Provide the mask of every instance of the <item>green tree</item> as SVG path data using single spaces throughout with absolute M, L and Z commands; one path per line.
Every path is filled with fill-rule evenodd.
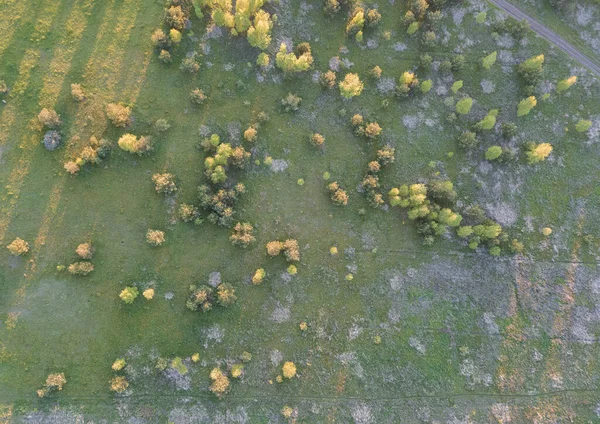
M 345 76 L 344 80 L 339 83 L 340 92 L 342 96 L 348 99 L 360 95 L 364 87 L 364 85 L 357 74 L 353 73 L 349 73 Z
M 469 113 L 471 109 L 473 104 L 473 100 L 469 97 L 465 97 L 457 102 L 456 107 L 456 112 L 465 115 Z
M 497 52 L 495 51 L 490 54 L 486 56 L 482 59 L 482 65 L 484 69 L 489 70 L 491 69 L 492 65 L 494 65 L 496 61 L 497 57 Z
M 576 131 L 580 133 L 587 132 L 592 125 L 592 121 L 590 120 L 580 120 L 576 125 Z
M 496 145 L 489 147 L 485 154 L 485 158 L 490 161 L 496 160 L 497 159 L 501 156 L 503 151 L 501 147 Z
M 530 113 L 530 112 L 537 104 L 537 100 L 534 96 L 530 96 L 530 97 L 524 99 L 518 104 L 517 115 L 518 117 L 524 116 Z

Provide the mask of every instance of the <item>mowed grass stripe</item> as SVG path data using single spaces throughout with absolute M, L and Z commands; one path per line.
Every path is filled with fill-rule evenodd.
M 0 38 L 0 61 L 6 50 L 12 42 L 13 38 L 26 11 L 30 2 L 23 0 L 0 0 L 0 34 L 3 34 Z

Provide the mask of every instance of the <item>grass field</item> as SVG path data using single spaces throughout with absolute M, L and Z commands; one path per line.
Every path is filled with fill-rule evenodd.
M 0 241 L 5 246 L 18 236 L 30 243 L 30 253 L 16 258 L 4 247 L 0 252 L 0 418 L 6 422 L 261 422 L 286 422 L 280 411 L 286 405 L 296 409 L 297 422 L 595 422 L 599 419 L 600 335 L 599 219 L 600 83 L 562 53 L 530 33 L 522 43 L 509 36 L 490 37 L 490 24 L 499 14 L 483 2 L 466 3 L 444 12 L 441 43 L 428 50 L 437 63 L 460 51 L 466 57 L 466 68 L 453 76 L 435 70 L 418 76 L 434 80 L 432 92 L 406 100 L 382 93 L 367 72 L 376 64 L 393 80 L 419 63 L 419 43 L 407 35 L 400 21 L 407 7 L 403 1 L 377 3 L 384 19 L 360 44 L 345 37 L 345 13 L 328 18 L 318 1 L 283 1 L 266 7 L 280 17 L 273 30 L 272 54 L 282 40 L 310 41 L 315 62 L 311 71 L 287 78 L 274 68 L 262 72 L 254 65 L 258 54 L 242 37 L 205 37 L 208 19 L 194 19 L 170 65 L 159 63 L 149 36 L 163 23 L 164 3 L 158 0 L 0 0 L 0 77 L 10 89 L 0 107 Z M 525 254 L 491 257 L 485 249 L 473 252 L 454 236 L 443 237 L 431 247 L 424 246 L 413 225 L 399 208 L 373 209 L 357 189 L 376 150 L 384 144 L 394 145 L 397 159 L 381 175 L 384 189 L 432 178 L 437 172 L 454 182 L 461 207 L 479 203 L 511 236 L 525 243 Z M 239 205 L 238 219 L 254 224 L 257 242 L 246 250 L 229 243 L 230 230 L 205 222 L 198 226 L 176 220 L 174 204 L 196 201 L 198 184 L 205 183 L 203 152 L 196 147 L 205 129 L 235 143 L 260 110 L 269 114 L 252 149 L 252 165 L 235 175 L 248 188 Z M 549 160 L 533 166 L 520 159 L 504 165 L 485 161 L 483 152 L 498 139 L 499 128 L 484 137 L 481 146 L 467 153 L 456 145 L 455 136 L 493 108 L 500 108 L 498 122 L 517 122 L 518 134 L 511 147 L 530 141 L 547 141 L 555 147 Z M 154 136 L 156 150 L 147 156 L 135 156 L 115 148 L 109 160 L 70 177 L 62 168 L 93 135 L 115 142 L 124 132 Z M 205 284 L 214 271 L 236 288 L 238 303 L 203 314 L 185 309 L 190 284 Z M 539 94 L 550 93 L 528 116 L 516 118 L 517 103 L 523 98 L 514 69 L 517 63 L 539 52 L 547 56 Z M 313 80 L 313 71 L 326 71 L 331 57 L 347 58 L 366 85 L 362 95 L 344 101 L 337 90 L 324 91 Z M 253 355 L 241 379 L 232 379 L 230 392 L 219 400 L 208 390 L 210 369 L 234 362 L 245 350 Z M 43 107 L 55 109 L 62 117 L 63 147 L 46 152 L 37 115 Z M 268 258 L 264 247 L 269 240 L 297 238 L 302 255 L 297 275 L 289 275 L 284 257 Z M 90 276 L 72 276 L 56 267 L 76 261 L 75 247 L 90 239 L 96 249 Z M 469 116 L 450 123 L 445 118 L 455 105 L 449 88 L 456 79 L 476 102 Z M 358 112 L 383 127 L 381 140 L 369 143 L 353 134 L 349 121 Z M 122 102 L 133 106 L 133 123 L 126 129 L 113 127 L 104 114 L 106 103 Z M 125 285 L 155 286 L 156 298 L 126 305 L 117 297 Z M 110 392 L 111 363 L 125 357 L 129 387 L 122 395 Z M 166 198 L 156 193 L 150 176 L 167 171 L 177 176 L 178 194 Z M 351 199 L 346 207 L 335 206 L 329 199 L 323 172 L 346 188 Z M 49 373 L 65 372 L 65 389 L 40 399 L 36 394 Z M 190 372 L 184 376 L 155 370 L 156 358 L 183 358 Z M 178 65 L 189 51 L 203 52 L 199 74 L 188 75 Z M 279 100 L 291 92 L 303 98 L 298 112 L 283 113 Z M 166 231 L 166 243 L 156 249 L 144 241 L 149 227 Z M 295 362 L 299 378 L 276 383 L 283 361 Z M 579 80 L 565 95 L 556 95 L 552 84 L 573 74 Z M 497 49 L 499 58 L 491 72 L 480 69 L 479 59 Z M 209 98 L 201 107 L 189 103 L 189 92 L 200 86 Z M 88 97 L 80 104 L 71 100 L 71 83 L 81 83 Z M 326 137 L 324 151 L 317 151 L 308 141 L 314 131 Z M 593 127 L 586 135 L 574 132 L 578 119 L 592 119 Z M 268 277 L 258 287 L 249 283 L 256 268 L 265 268 Z M 167 118 L 172 127 L 164 134 L 155 133 L 154 121 Z M 263 163 L 266 155 L 287 165 L 280 173 Z M 474 14 L 487 9 L 487 22 L 477 25 Z M 543 227 L 553 228 L 551 237 L 540 234 Z M 330 246 L 338 246 L 339 256 L 329 255 Z M 197 364 L 188 359 L 198 351 Z

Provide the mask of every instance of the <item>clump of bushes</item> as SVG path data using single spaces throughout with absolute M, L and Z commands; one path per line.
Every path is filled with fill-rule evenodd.
M 26 255 L 24 254 L 28 253 L 30 248 L 28 243 L 24 240 L 18 237 L 11 242 L 11 243 L 7 245 L 7 249 L 9 250 L 12 255 L 19 256 Z
M 379 190 L 380 187 L 378 174 L 384 166 L 394 162 L 395 149 L 388 145 L 377 151 L 377 156 L 375 161 L 369 162 L 367 172 L 361 183 L 367 198 L 367 200 L 371 206 L 377 208 L 383 206 L 385 202 L 383 195 Z
M 157 173 L 152 176 L 152 180 L 155 185 L 155 190 L 159 193 L 171 194 L 177 191 L 177 188 L 174 175 L 170 173 Z
M 180 219 L 184 222 L 194 222 L 199 219 L 199 211 L 194 205 L 186 203 L 179 204 L 178 213 Z
M 53 129 L 60 127 L 61 123 L 60 117 L 56 111 L 52 109 L 43 108 L 38 115 L 38 121 L 48 128 Z
M 73 160 L 69 161 L 64 164 L 64 169 L 70 174 L 75 176 L 85 164 L 99 164 L 108 157 L 112 149 L 111 143 L 107 140 L 102 138 L 98 140 L 95 136 L 92 136 L 89 141 L 88 145 L 84 146 L 79 155 Z
M 414 72 L 405 71 L 399 79 L 398 86 L 397 84 L 396 91 L 397 95 L 402 97 L 406 97 L 410 95 L 415 93 L 417 88 L 419 85 L 419 81 L 417 77 Z
M 241 169 L 245 167 L 251 154 L 245 150 L 242 146 L 233 147 L 228 143 L 221 143 L 219 135 L 213 134 L 211 137 L 204 140 L 201 145 L 210 155 L 204 160 L 205 172 L 213 184 L 222 184 L 226 182 L 227 178 L 226 170 L 230 166 L 234 166 Z
M 361 42 L 363 38 L 363 30 L 365 26 L 370 27 L 376 26 L 381 21 L 381 15 L 377 9 L 368 9 L 366 10 L 362 7 L 356 6 L 352 11 L 346 25 L 346 36 L 354 35 L 357 41 Z
M 304 42 L 297 45 L 294 51 L 288 52 L 288 48 L 285 43 L 281 43 L 278 53 L 276 55 L 276 66 L 281 69 L 284 73 L 289 74 L 308 70 L 312 65 L 314 60 L 311 52 L 311 48 L 309 43 Z
M 226 227 L 230 227 L 233 223 L 235 212 L 234 208 L 241 194 L 245 193 L 245 187 L 242 183 L 238 183 L 231 189 L 226 189 L 222 188 L 214 191 L 207 185 L 202 185 L 198 187 L 198 194 L 200 202 L 200 206 L 204 209 L 209 212 L 207 218 L 211 223 Z
M 526 150 L 526 156 L 529 164 L 533 164 L 541 162 L 545 160 L 549 156 L 553 149 L 552 145 L 549 143 L 537 143 L 531 142 L 526 144 L 525 148 Z
M 129 385 L 129 383 L 126 378 L 125 376 L 114 376 L 110 381 L 110 390 L 115 392 L 117 393 L 121 393 L 125 392 Z
M 91 262 L 83 261 L 79 261 L 81 262 L 77 262 L 70 264 L 67 270 L 70 274 L 75 275 L 85 276 L 92 272 L 94 270 L 94 266 Z
M 194 104 L 199 105 L 203 104 L 207 97 L 206 96 L 203 90 L 196 88 L 190 92 L 190 101 Z
M 364 85 L 357 74 L 353 73 L 349 73 L 345 75 L 344 80 L 339 82 L 340 93 L 344 98 L 349 99 L 356 96 L 360 95 L 364 89 Z
M 62 391 L 63 387 L 67 382 L 66 378 L 64 373 L 53 373 L 49 374 L 42 389 L 37 390 L 38 397 L 44 397 L 51 393 L 55 391 Z
M 198 311 L 207 312 L 211 310 L 215 304 L 223 307 L 227 307 L 235 303 L 237 300 L 234 287 L 230 284 L 226 283 L 222 283 L 217 286 L 216 290 L 213 290 L 210 286 L 204 285 L 198 287 L 195 285 L 190 285 L 190 294 L 186 304 L 187 308 L 193 311 Z
M 299 107 L 299 105 L 302 100 L 302 98 L 294 94 L 290 93 L 288 93 L 288 94 L 285 98 L 281 99 L 281 103 L 285 112 L 297 111 Z
M 81 85 L 79 84 L 74 83 L 72 84 L 71 85 L 71 95 L 74 101 L 79 102 L 81 102 L 85 100 L 85 94 L 83 89 Z
M 348 202 L 348 196 L 346 191 L 341 188 L 337 182 L 333 182 L 328 185 L 328 189 L 331 195 L 331 199 L 333 203 L 337 205 L 346 206 Z
M 248 246 L 256 240 L 252 233 L 253 233 L 253 226 L 249 223 L 244 223 L 238 222 L 234 227 L 232 235 L 230 236 L 230 240 L 232 244 L 240 246 L 244 248 Z
M 153 150 L 152 141 L 150 137 L 146 136 L 138 137 L 132 134 L 127 133 L 120 137 L 118 141 L 118 146 L 123 150 L 130 153 L 134 153 L 140 155 L 149 152 Z
M 299 246 L 297 240 L 293 239 L 288 239 L 283 242 L 279 241 L 272 241 L 267 243 L 266 247 L 268 255 L 273 257 L 278 255 L 283 252 L 288 262 L 292 262 L 299 261 L 300 257 Z
M 131 121 L 131 108 L 117 103 L 111 103 L 106 105 L 106 112 L 107 116 L 112 123 L 117 127 L 125 127 L 129 125 Z
M 227 392 L 229 390 L 230 382 L 229 378 L 223 373 L 220 368 L 214 368 L 210 373 L 210 378 L 212 382 L 210 386 L 210 391 L 220 398 L 224 396 Z
M 61 136 L 59 132 L 55 130 L 50 130 L 45 133 L 45 134 L 42 140 L 42 142 L 47 150 L 52 151 L 58 148 L 61 142 Z
M 382 130 L 381 126 L 376 122 L 365 122 L 363 116 L 359 114 L 355 114 L 351 119 L 351 123 L 353 127 L 355 134 L 359 136 L 363 136 L 370 140 L 374 140 L 381 134 Z
M 131 286 L 127 286 L 129 287 L 125 287 L 120 293 L 119 296 L 122 301 L 126 304 L 132 304 L 138 296 L 139 294 L 139 290 L 137 287 Z
M 517 70 L 524 83 L 524 90 L 527 96 L 531 96 L 535 89 L 535 87 L 541 79 L 543 72 L 544 54 L 539 54 L 541 55 L 534 56 L 524 61 L 518 65 Z
M 165 234 L 163 231 L 157 230 L 149 229 L 146 234 L 146 242 L 152 246 L 159 246 L 163 244 L 165 240 Z

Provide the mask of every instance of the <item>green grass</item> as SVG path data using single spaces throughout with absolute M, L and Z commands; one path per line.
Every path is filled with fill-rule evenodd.
M 30 124 L 39 111 L 44 80 L 61 40 L 70 39 L 65 24 L 81 0 L 62 1 L 44 39 L 28 39 L 41 11 L 55 3 L 49 0 L 27 1 L 28 8 L 0 62 L 0 76 L 11 87 L 19 80 L 20 64 L 30 48 L 40 54 L 22 94 L 10 93 L 0 115 L 11 110 L 15 119 L 0 123 L 7 134 L 0 165 L 0 199 L 5 245 L 17 236 L 29 241 L 33 251 L 17 260 L 4 249 L 0 253 L 0 401 L 18 418 L 36 410 L 48 413 L 56 404 L 89 417 L 119 419 L 117 405 L 128 404 L 131 414 L 163 423 L 185 397 L 201 403 L 212 414 L 243 407 L 250 422 L 269 422 L 286 404 L 299 407 L 301 420 L 309 422 L 351 421 L 351 410 L 360 402 L 370 405 L 378 422 L 414 419 L 414 404 L 428 407 L 441 418 L 445 407 L 471 408 L 487 418 L 492 402 L 512 402 L 527 391 L 546 392 L 544 367 L 530 362 L 535 348 L 546 356 L 550 329 L 544 324 L 525 342 L 522 354 L 503 349 L 511 296 L 515 293 L 514 270 L 508 255 L 493 260 L 485 253 L 473 254 L 454 238 L 440 240 L 427 249 L 402 210 L 373 210 L 356 188 L 378 147 L 388 141 L 396 147 L 396 162 L 381 173 L 384 192 L 396 185 L 415 182 L 439 172 L 454 181 L 462 204 L 505 202 L 519 215 L 510 235 L 523 241 L 537 266 L 565 277 L 574 244 L 581 238 L 576 224 L 577 201 L 586 203 L 585 233 L 600 238 L 594 219 L 598 203 L 596 147 L 585 145 L 585 136 L 567 132 L 557 131 L 552 124 L 565 122 L 565 111 L 585 117 L 599 105 L 580 81 L 564 96 L 541 102 L 528 117 L 516 119 L 516 104 L 522 99 L 514 73 L 504 74 L 499 60 L 489 72 L 478 68 L 480 59 L 498 48 L 471 14 L 466 16 L 461 31 L 482 42 L 465 53 L 468 64 L 453 80 L 464 80 L 462 91 L 476 100 L 471 114 L 451 124 L 444 119 L 455 108 L 434 92 L 441 76 L 433 71 L 434 89 L 429 94 L 405 100 L 379 94 L 367 71 L 378 64 L 386 77 L 396 78 L 416 65 L 419 43 L 399 30 L 402 5 L 379 4 L 384 17 L 380 28 L 364 36 L 378 40 L 378 49 L 363 49 L 345 38 L 343 15 L 327 18 L 317 4 L 303 19 L 310 23 L 315 69 L 323 71 L 343 45 L 366 87 L 361 97 L 343 102 L 337 89 L 325 93 L 311 79 L 311 72 L 274 82 L 257 83 L 254 52 L 242 38 L 225 37 L 207 42 L 211 48 L 197 77 L 184 74 L 177 67 L 186 52 L 201 46 L 187 37 L 170 67 L 159 63 L 149 44 L 149 36 L 162 20 L 161 2 L 150 0 L 90 1 L 84 27 L 62 81 L 55 108 L 62 116 L 65 148 L 49 153 L 39 143 L 43 133 Z M 248 189 L 238 206 L 238 219 L 255 225 L 257 243 L 246 250 L 230 245 L 229 231 L 206 222 L 199 226 L 172 221 L 172 206 L 154 190 L 150 175 L 166 171 L 175 174 L 179 186 L 176 202 L 196 202 L 196 187 L 205 180 L 198 127 L 206 125 L 226 139 L 228 124 L 237 123 L 243 131 L 261 110 L 272 118 L 260 128 L 252 159 L 285 159 L 290 167 L 278 174 L 262 164 L 234 174 Z M 490 132 L 476 151 L 465 152 L 456 147 L 455 136 L 494 107 L 499 109 L 498 122 L 516 121 L 523 138 L 551 142 L 560 161 L 528 167 L 523 159 L 511 164 L 492 164 L 490 173 L 473 176 L 496 137 Z M 150 156 L 136 157 L 116 149 L 108 161 L 70 178 L 62 169 L 92 134 L 116 141 L 125 131 L 155 137 L 156 149 Z M 204 314 L 191 312 L 184 307 L 190 284 L 204 284 L 213 270 L 237 288 L 238 304 Z M 232 391 L 220 402 L 208 390 L 210 369 L 236 358 L 245 350 L 254 355 L 241 380 L 232 380 Z M 154 368 L 156 358 L 187 358 L 199 351 L 201 362 L 188 365 L 191 389 L 179 390 Z M 302 256 L 296 277 L 284 279 L 287 264 L 283 258 L 268 259 L 263 248 L 269 240 L 297 238 Z M 506 393 L 498 389 L 498 355 L 502 352 L 517 371 L 538 367 L 523 389 Z M 86 277 L 71 276 L 55 268 L 76 261 L 75 247 L 90 239 L 95 247 L 94 272 Z M 133 104 L 134 123 L 126 131 L 106 124 L 102 107 L 113 100 Z M 349 120 L 357 112 L 384 128 L 382 141 L 368 143 L 353 135 Z M 127 358 L 130 389 L 124 396 L 110 393 L 111 365 L 116 358 Z M 149 302 L 140 295 L 133 305 L 124 305 L 117 296 L 125 286 L 153 282 L 157 296 Z M 68 381 L 62 392 L 40 400 L 35 393 L 50 372 L 64 372 Z M 568 76 L 570 62 L 559 53 L 547 56 L 545 79 L 553 81 Z M 282 367 L 271 360 L 274 350 L 297 365 L 300 378 L 279 384 L 274 382 Z M 322 173 L 327 172 L 349 192 L 348 207 L 333 206 Z M 567 387 L 597 389 L 595 359 L 585 375 L 570 375 L 564 366 Z M 580 417 L 590 417 L 588 392 L 574 398 L 567 392 L 555 402 L 574 407 Z M 460 369 L 467 357 L 494 381 L 473 383 Z M 528 46 L 513 49 L 520 60 L 547 50 L 546 42 L 530 37 Z M 298 113 L 283 113 L 278 101 L 291 91 L 303 98 Z M 166 231 L 166 244 L 154 249 L 144 241 L 149 227 Z M 70 100 L 70 83 L 82 83 L 90 98 L 81 105 Z M 303 42 L 301 27 L 278 25 L 274 34 Z M 200 86 L 210 99 L 196 108 L 188 100 L 189 92 Z M 500 333 L 490 335 L 481 324 L 485 312 L 495 315 Z M 558 252 L 544 246 L 540 228 L 551 225 Z M 534 301 L 519 312 L 530 327 L 538 315 Z M 448 47 L 434 49 L 434 60 L 444 60 L 459 42 L 455 36 Z M 324 134 L 326 141 L 322 153 L 308 143 L 312 132 Z M 173 125 L 165 135 L 154 134 L 153 123 L 163 117 Z M 248 283 L 256 268 L 265 268 L 267 277 L 260 287 Z M 417 130 L 406 129 L 402 117 L 423 115 Z M 585 357 L 597 354 L 597 345 L 576 345 Z M 484 94 L 480 84 L 485 79 L 496 84 L 496 93 Z M 193 32 L 201 38 L 207 21 L 193 20 Z M 497 174 L 504 185 L 497 199 L 491 191 Z M 275 310 L 290 312 L 279 324 L 270 319 Z M 557 307 L 559 299 L 539 297 L 545 308 Z M 533 217 L 534 232 L 523 231 L 527 215 Z M 388 42 L 381 35 L 385 29 L 396 32 Z M 412 346 L 416 339 L 426 347 L 423 354 Z M 408 45 L 403 52 L 393 50 L 397 41 Z M 390 280 L 401 274 L 401 284 L 395 289 Z M 339 256 L 329 256 L 330 246 L 339 248 Z M 577 305 L 590 305 L 591 299 L 577 299 Z M 303 320 L 310 325 L 305 333 L 298 328 Z M 207 335 L 221 332 L 220 343 Z M 452 35 L 460 31 L 447 19 Z M 293 2 L 293 17 L 302 10 Z M 266 81 L 280 73 L 270 70 Z

